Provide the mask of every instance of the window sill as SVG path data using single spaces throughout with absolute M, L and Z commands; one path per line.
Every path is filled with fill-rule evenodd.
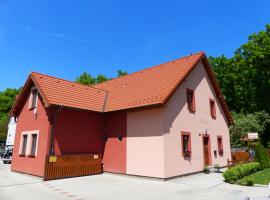
M 38 107 L 30 107 L 29 110 L 33 110 Z
M 37 156 L 33 155 L 28 155 L 29 158 L 35 158 Z
M 212 119 L 216 120 L 216 116 L 212 116 L 211 115 Z
M 26 155 L 24 154 L 19 154 L 20 157 L 26 157 Z

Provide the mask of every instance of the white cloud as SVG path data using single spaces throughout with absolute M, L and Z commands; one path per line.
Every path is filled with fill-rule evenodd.
M 22 29 L 14 27 L 12 28 L 15 30 L 19 30 L 31 32 L 44 35 L 50 37 L 58 38 L 64 40 L 75 42 L 85 43 L 93 45 L 99 45 L 97 46 L 102 45 L 98 42 L 92 41 L 85 39 L 78 38 L 65 35 L 66 34 L 51 32 L 43 31 L 39 31 L 28 27 L 20 28 Z

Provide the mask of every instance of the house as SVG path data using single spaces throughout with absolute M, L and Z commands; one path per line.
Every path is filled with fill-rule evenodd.
M 11 116 L 16 117 L 17 123 L 13 160 L 11 170 L 43 177 L 45 172 L 46 156 L 54 155 L 58 158 L 62 155 L 101 154 L 104 172 L 108 172 L 160 178 L 164 179 L 168 178 L 202 171 L 204 166 L 210 166 L 216 164 L 224 167 L 227 163 L 227 159 L 231 159 L 229 132 L 228 127 L 233 121 L 214 74 L 204 53 L 200 52 L 195 54 L 149 68 L 118 78 L 114 79 L 92 86 L 86 86 L 65 80 L 34 72 L 30 74 L 23 88 L 10 113 Z
M 6 141 L 6 148 L 12 146 L 13 148 L 15 136 L 16 130 L 16 122 L 14 117 L 11 117 L 8 124 L 8 131 Z

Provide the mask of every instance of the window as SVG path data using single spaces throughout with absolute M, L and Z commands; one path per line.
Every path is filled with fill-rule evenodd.
M 33 156 L 37 155 L 36 154 L 37 139 L 37 134 L 32 134 L 32 138 L 31 151 L 30 155 Z
M 191 137 L 189 132 L 183 132 L 181 133 L 182 147 L 182 151 L 183 157 L 191 157 Z
M 212 118 L 216 118 L 216 110 L 215 101 L 216 100 L 210 99 L 210 113 Z
M 37 153 L 38 147 L 39 130 L 34 130 L 32 131 L 26 131 L 22 132 L 21 137 L 19 152 L 19 155 L 24 156 L 35 157 Z
M 222 156 L 224 152 L 223 151 L 223 143 L 222 136 L 217 136 L 217 140 L 218 150 L 219 155 Z
M 31 101 L 30 108 L 36 108 L 37 106 L 38 93 L 37 89 L 33 89 L 31 95 Z
M 195 95 L 193 90 L 187 88 L 186 90 L 187 100 L 187 105 L 190 112 L 194 112 L 196 111 L 195 104 Z
M 27 141 L 28 135 L 26 134 L 22 136 L 22 141 L 21 146 L 22 144 L 21 149 L 21 153 L 19 154 L 24 155 L 26 154 L 27 145 Z

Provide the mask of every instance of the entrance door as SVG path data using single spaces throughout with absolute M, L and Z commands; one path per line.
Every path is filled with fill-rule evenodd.
M 208 136 L 203 136 L 203 146 L 204 162 L 204 166 L 210 166 L 211 164 L 211 158 L 210 151 L 211 153 L 210 144 L 210 137 Z

